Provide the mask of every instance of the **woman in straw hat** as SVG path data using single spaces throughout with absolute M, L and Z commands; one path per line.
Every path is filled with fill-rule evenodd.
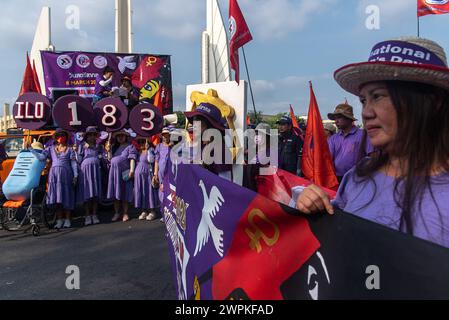
M 29 149 L 41 162 L 50 159 L 52 163 L 48 177 L 48 187 L 46 204 L 56 207 L 57 220 L 54 227 L 57 229 L 71 227 L 71 212 L 75 207 L 75 187 L 78 175 L 78 170 L 75 153 L 68 145 L 68 141 L 70 134 L 66 131 L 62 129 L 57 129 L 53 137 L 53 144 L 40 153 L 32 148 Z
M 98 207 L 98 200 L 101 199 L 102 193 L 102 175 L 100 162 L 104 155 L 104 149 L 102 145 L 97 144 L 97 138 L 99 137 L 99 133 L 96 127 L 91 126 L 87 128 L 83 137 L 83 141 L 79 146 L 77 151 L 80 168 L 78 183 L 77 196 L 78 202 L 83 203 L 85 208 L 85 226 L 93 224 L 97 224 L 100 222 L 97 215 Z
M 298 199 L 297 208 L 306 214 L 324 210 L 331 214 L 334 212 L 333 205 L 343 210 L 403 232 L 449 247 L 449 145 L 449 71 L 444 50 L 435 42 L 420 38 L 401 38 L 380 43 L 374 47 L 367 62 L 352 64 L 343 67 L 335 72 L 335 79 L 342 88 L 360 97 L 363 108 L 362 113 L 363 122 L 372 145 L 379 150 L 375 155 L 360 162 L 344 176 L 336 198 L 331 205 L 327 195 L 318 187 L 313 185 L 305 190 Z
M 127 130 L 122 130 L 114 133 L 112 138 L 114 142 L 110 151 L 108 149 L 108 156 L 111 164 L 109 172 L 107 198 L 114 200 L 114 214 L 112 221 L 117 221 L 121 216 L 120 211 L 122 208 L 123 212 L 122 221 L 125 222 L 129 220 L 128 212 L 129 210 L 129 203 L 131 203 L 133 199 L 133 183 L 132 179 L 134 176 L 135 164 L 137 157 L 137 151 L 133 145 L 129 143 L 130 134 Z

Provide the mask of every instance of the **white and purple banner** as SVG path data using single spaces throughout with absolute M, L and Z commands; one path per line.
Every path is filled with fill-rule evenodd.
M 134 54 L 98 53 L 90 52 L 57 52 L 41 51 L 44 73 L 46 96 L 53 99 L 53 90 L 77 90 L 79 96 L 91 99 L 94 94 L 97 75 L 102 75 L 103 71 L 106 66 L 112 68 L 115 72 L 112 85 L 118 87 L 120 86 L 122 78 L 126 76 L 131 77 L 133 85 L 139 92 L 141 100 L 145 98 L 160 109 L 161 113 L 165 115 L 171 113 L 173 108 L 170 55 Z

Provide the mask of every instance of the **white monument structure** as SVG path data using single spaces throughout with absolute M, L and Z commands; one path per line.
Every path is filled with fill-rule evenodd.
M 132 53 L 132 4 L 131 0 L 116 0 L 115 3 L 116 10 L 115 23 L 115 51 L 118 53 Z
M 229 81 L 231 80 L 231 76 L 229 58 L 228 40 L 225 26 L 217 0 L 207 0 L 207 27 L 202 36 L 202 83 L 209 83 Z

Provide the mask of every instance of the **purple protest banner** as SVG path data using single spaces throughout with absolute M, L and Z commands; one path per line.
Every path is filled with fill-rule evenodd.
M 91 104 L 87 99 L 74 95 L 68 95 L 62 97 L 58 99 L 54 105 L 53 112 L 53 118 L 57 125 L 62 128 L 69 131 L 75 132 L 84 131 L 84 129 L 95 124 L 94 119 L 93 110 Z
M 112 132 L 117 131 L 123 128 L 126 124 L 128 120 L 128 110 L 124 103 L 122 102 L 120 98 L 113 98 L 112 97 L 103 99 L 96 103 L 94 110 L 94 115 L 98 128 L 102 131 Z
M 156 134 L 160 133 L 162 131 L 163 123 L 163 117 L 160 112 L 156 107 L 151 104 L 143 103 L 138 105 L 133 108 L 130 114 L 129 121 L 130 125 L 134 132 L 143 137 L 149 137 Z
M 42 127 L 49 121 L 51 114 L 51 104 L 48 98 L 41 94 L 35 93 L 26 93 L 20 96 L 15 103 L 13 109 L 13 116 L 16 123 L 18 127 L 31 130 L 36 130 Z
M 139 93 L 139 98 L 148 100 L 159 108 L 163 115 L 172 113 L 173 108 L 172 93 L 171 67 L 170 56 L 166 55 L 135 54 L 99 53 L 91 52 L 57 52 L 41 51 L 47 97 L 52 100 L 57 90 L 76 90 L 80 96 L 87 98 L 91 101 L 95 94 L 97 83 L 102 79 L 105 66 L 113 69 L 114 73 L 111 85 L 113 89 L 121 87 L 121 80 L 126 76 L 132 79 L 132 85 Z M 120 94 L 120 90 L 114 91 Z

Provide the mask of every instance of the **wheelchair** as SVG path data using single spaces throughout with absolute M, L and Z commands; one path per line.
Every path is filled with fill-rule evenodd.
M 11 231 L 17 231 L 24 230 L 25 233 L 30 229 L 33 236 L 39 236 L 42 225 L 43 226 L 51 229 L 55 221 L 55 213 L 47 208 L 46 203 L 46 195 L 45 184 L 43 185 L 32 189 L 28 199 L 19 201 L 7 200 L 2 203 L 0 217 L 0 222 L 4 230 Z
M 0 223 L 3 229 L 9 231 L 30 230 L 34 236 L 40 235 L 41 226 L 51 228 L 55 220 L 55 213 L 46 206 L 46 193 L 47 175 L 42 175 L 46 163 L 40 162 L 28 150 L 22 150 L 17 157 L 15 161 L 12 169 L 2 186 L 2 198 L 0 201 Z

